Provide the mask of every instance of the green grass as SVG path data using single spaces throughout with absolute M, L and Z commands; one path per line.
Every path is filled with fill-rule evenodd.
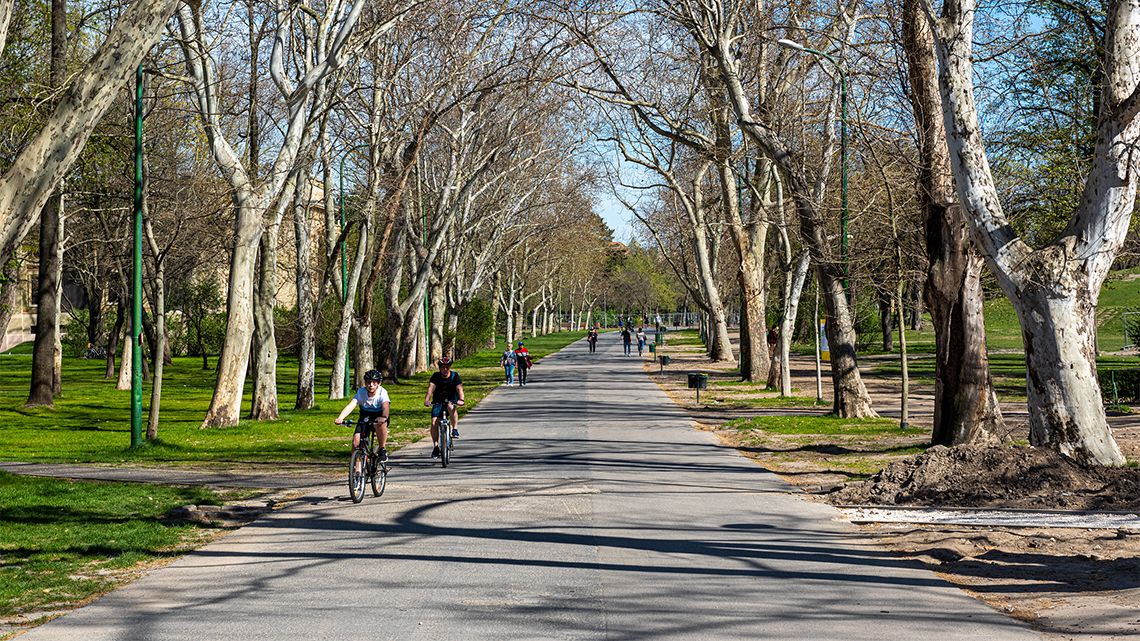
M 861 436 L 895 436 L 914 433 L 900 430 L 898 422 L 890 419 L 850 419 L 831 416 L 761 416 L 757 417 L 735 419 L 727 423 L 725 427 L 742 431 L 758 430 L 775 434 L 790 435 L 838 435 Z
M 165 369 L 161 419 L 157 442 L 136 450 L 130 450 L 130 392 L 114 390 L 114 381 L 103 379 L 104 362 L 65 358 L 62 376 L 63 395 L 56 400 L 54 407 L 25 408 L 31 365 L 30 354 L 0 355 L 0 426 L 0 460 L 51 462 L 140 462 L 167 463 L 259 461 L 318 462 L 341 461 L 349 452 L 351 431 L 331 423 L 347 401 L 327 399 L 329 364 L 318 363 L 317 406 L 307 411 L 292 411 L 297 365 L 295 359 L 283 358 L 278 365 L 279 420 L 264 422 L 242 420 L 236 427 L 204 430 L 198 429 L 210 401 L 215 379 L 213 370 L 201 370 L 201 358 L 178 358 Z M 392 399 L 391 437 L 394 448 L 418 439 L 428 421 L 428 412 L 422 405 L 429 374 L 425 372 L 396 384 L 384 383 Z M 502 370 L 497 366 L 503 345 L 458 361 L 455 368 L 463 377 L 467 412 L 501 382 Z M 540 358 L 583 336 L 584 332 L 565 332 L 524 340 L 531 353 Z M 243 411 L 248 411 L 251 389 L 247 382 Z M 541 379 L 543 369 L 540 362 L 531 375 Z M 144 394 L 144 405 L 149 404 L 149 383 Z
M 831 404 L 827 402 L 817 403 L 815 398 L 791 396 L 784 397 L 778 396 L 747 398 L 737 398 L 730 396 L 718 396 L 710 399 L 708 403 L 720 408 L 763 408 L 768 409 L 791 408 L 817 407 Z
M 666 347 L 673 346 L 704 346 L 697 330 L 687 330 L 673 330 L 666 332 L 663 336 L 664 343 Z
M 122 578 L 121 572 L 184 553 L 200 539 L 201 527 L 166 524 L 159 518 L 171 509 L 185 504 L 218 504 L 221 498 L 208 490 L 122 483 L 83 482 L 18 476 L 0 472 L 0 617 L 80 602 L 113 588 Z

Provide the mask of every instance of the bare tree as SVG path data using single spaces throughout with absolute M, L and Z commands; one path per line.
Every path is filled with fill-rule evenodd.
M 1140 57 L 1140 11 L 1134 2 L 1108 1 L 1104 53 L 1105 77 L 1092 166 L 1085 183 L 1083 198 L 1063 231 L 1054 241 L 1036 250 L 1016 234 L 1006 218 L 983 145 L 974 97 L 972 49 L 977 10 L 975 0 L 946 0 L 941 18 L 936 18 L 929 3 L 924 6 L 934 26 L 940 70 L 939 81 L 949 149 L 959 199 L 969 217 L 976 240 L 998 282 L 1018 313 L 1025 343 L 1031 444 L 1050 447 L 1083 461 L 1104 465 L 1123 465 L 1125 460 L 1106 422 L 1096 368 L 1096 305 L 1103 282 L 1126 236 L 1136 197 L 1140 158 L 1133 150 L 1140 137 L 1140 73 L 1133 62 Z
M 697 45 L 708 52 L 721 72 L 718 77 L 734 111 L 738 126 L 779 168 L 797 209 L 803 241 L 812 253 L 827 312 L 827 330 L 831 353 L 831 365 L 834 396 L 833 411 L 838 415 L 848 417 L 875 417 L 869 395 L 859 373 L 855 349 L 855 335 L 853 322 L 843 285 L 845 274 L 828 241 L 821 206 L 827 174 L 834 152 L 834 112 L 836 100 L 830 101 L 832 112 L 827 122 L 821 168 L 813 182 L 804 171 L 808 163 L 786 143 L 770 123 L 754 115 L 751 99 L 744 86 L 738 57 L 734 54 L 745 11 L 744 5 L 711 2 L 700 5 L 669 3 L 670 14 L 689 30 Z M 848 18 L 835 25 L 846 37 L 854 21 Z
M 102 118 L 147 52 L 160 37 L 164 26 L 182 0 L 156 0 L 132 3 L 115 24 L 104 43 L 84 69 L 73 79 L 48 120 L 32 140 L 21 151 L 0 178 L 0 265 L 6 264 L 37 219 L 39 212 L 81 152 L 96 123 Z
M 936 345 L 935 398 L 933 443 L 947 445 L 997 440 L 1003 421 L 989 369 L 985 338 L 981 274 L 985 263 L 969 239 L 969 224 L 955 192 L 938 87 L 933 34 L 919 0 L 905 0 L 903 4 L 902 34 L 911 90 L 910 94 L 919 146 L 918 197 L 924 213 L 929 264 L 925 290 L 925 301 L 932 317 Z
M 222 125 L 217 70 L 202 27 L 202 8 L 185 7 L 178 12 L 181 41 L 199 115 L 218 168 L 231 185 L 234 207 L 236 236 L 230 272 L 227 299 L 227 326 L 213 398 L 202 427 L 232 426 L 238 422 L 242 395 L 254 329 L 254 274 L 267 211 L 280 197 L 288 179 L 292 175 L 313 107 L 314 90 L 325 76 L 342 66 L 351 51 L 366 43 L 350 40 L 364 9 L 364 2 L 347 3 L 339 0 L 329 4 L 323 14 L 311 15 L 296 5 L 277 4 L 277 26 L 270 61 L 270 74 L 286 106 L 286 115 L 278 153 L 265 180 L 256 180 L 229 141 Z M 290 77 L 285 55 L 295 26 L 302 32 L 304 41 L 316 41 L 309 57 L 300 60 L 297 81 Z M 406 6 L 397 6 L 394 17 L 375 30 L 382 34 L 407 10 Z

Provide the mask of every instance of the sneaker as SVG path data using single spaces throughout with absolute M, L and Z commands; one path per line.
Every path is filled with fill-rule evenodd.
M 378 453 L 378 460 L 381 462 L 386 462 L 389 460 L 387 448 L 381 448 Z
M 441 451 L 439 447 L 437 446 L 433 448 L 433 449 L 431 457 L 434 459 L 438 459 L 441 455 Z
M 457 428 L 453 428 L 451 434 L 452 438 L 459 438 L 459 431 Z

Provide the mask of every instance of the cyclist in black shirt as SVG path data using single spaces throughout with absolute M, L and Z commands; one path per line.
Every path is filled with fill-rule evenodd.
M 464 395 L 461 378 L 458 373 L 451 370 L 452 360 L 446 356 L 439 359 L 438 364 L 439 370 L 430 377 L 428 390 L 425 398 L 424 405 L 432 408 L 431 436 L 433 441 L 432 459 L 440 457 L 439 438 L 439 421 L 444 411 L 448 411 L 450 420 L 453 427 L 451 436 L 455 438 L 459 437 L 457 411 L 457 406 L 464 405 Z

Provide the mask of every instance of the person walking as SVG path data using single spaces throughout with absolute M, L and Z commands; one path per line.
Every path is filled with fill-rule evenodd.
M 596 328 L 590 328 L 587 335 L 587 340 L 590 354 L 596 352 L 596 345 L 598 337 L 598 333 Z
M 647 339 L 643 327 L 639 327 L 636 334 L 637 340 L 637 344 L 638 354 L 640 358 L 643 354 L 643 350 L 646 344 Z
M 516 368 L 517 360 L 515 353 L 508 345 L 506 350 L 502 353 L 500 365 L 504 368 L 505 374 L 505 386 L 513 386 L 514 382 L 514 373 Z
M 624 327 L 621 332 L 621 336 L 623 344 L 624 354 L 626 356 L 631 356 L 631 350 L 632 336 L 630 331 L 628 327 Z
M 516 359 L 516 369 L 518 377 L 518 383 L 520 387 L 526 385 L 528 371 L 532 365 L 529 352 L 525 347 L 522 341 L 518 341 L 514 354 Z

